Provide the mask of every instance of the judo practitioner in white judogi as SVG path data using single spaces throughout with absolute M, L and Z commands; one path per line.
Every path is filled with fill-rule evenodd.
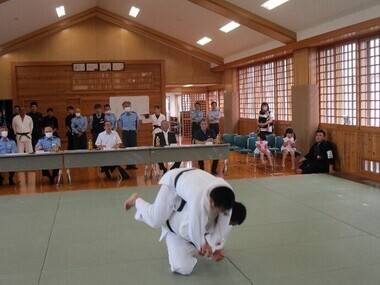
M 191 240 L 189 232 L 190 227 L 188 223 L 190 214 L 186 205 L 181 212 L 175 211 L 166 223 L 162 228 L 162 232 L 160 240 L 165 239 L 167 246 L 169 261 L 172 272 L 176 272 L 180 274 L 187 275 L 191 274 L 198 260 L 194 256 L 195 246 Z M 224 246 L 233 225 L 240 225 L 244 220 L 246 216 L 246 210 L 244 205 L 238 202 L 235 202 L 232 211 L 231 218 L 227 227 L 217 227 L 218 221 L 215 221 L 214 225 L 207 229 L 208 241 L 207 241 L 213 250 L 212 259 L 218 262 L 225 258 Z M 197 254 L 204 255 L 200 250 Z
M 136 194 L 132 195 L 125 203 L 126 210 L 130 209 L 132 206 L 136 206 L 136 212 L 135 216 L 136 220 L 142 221 L 154 228 L 157 228 L 167 224 L 174 212 L 181 212 L 184 207 L 186 207 L 185 213 L 177 216 L 181 219 L 186 215 L 186 222 L 177 224 L 174 217 L 173 220 L 178 226 L 178 235 L 186 240 L 191 242 L 191 249 L 197 248 L 200 254 L 208 257 L 212 257 L 213 253 L 217 250 L 217 246 L 210 231 L 219 233 L 219 236 L 227 232 L 229 226 L 231 215 L 231 209 L 235 202 L 235 196 L 230 185 L 225 181 L 199 169 L 185 169 L 183 168 L 170 171 L 163 176 L 159 183 L 160 189 L 154 203 L 150 204 L 142 199 Z M 190 274 L 197 260 L 191 259 L 192 261 L 185 270 L 179 270 L 172 266 L 172 270 L 184 274 Z M 171 234 L 168 235 L 168 231 L 163 230 L 162 237 L 166 236 L 167 243 L 174 244 L 181 241 L 175 241 Z M 170 250 L 168 245 L 169 259 L 170 259 Z

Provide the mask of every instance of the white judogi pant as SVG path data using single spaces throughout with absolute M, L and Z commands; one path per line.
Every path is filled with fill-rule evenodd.
M 33 153 L 33 149 L 31 141 L 31 138 L 28 138 L 25 136 L 16 135 L 17 151 L 19 153 Z M 29 137 L 31 137 L 31 134 L 29 134 Z
M 171 232 L 167 232 L 165 236 L 165 241 L 166 241 L 169 259 L 169 263 L 171 267 L 171 272 L 176 272 L 183 275 L 187 275 L 191 274 L 197 262 L 197 260 L 193 255 L 195 249 L 195 246 L 188 241 L 177 235 Z
M 169 219 L 172 214 L 181 203 L 181 198 L 177 194 L 174 187 L 162 184 L 159 191 L 154 203 L 152 204 L 149 203 L 140 198 L 137 199 L 135 204 L 136 210 L 135 219 L 144 222 L 148 225 L 153 228 L 158 228 L 162 226 Z

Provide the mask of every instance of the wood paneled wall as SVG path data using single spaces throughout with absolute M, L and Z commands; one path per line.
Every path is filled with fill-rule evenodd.
M 59 136 L 66 141 L 64 121 L 66 114 L 66 107 L 70 105 L 81 108 L 82 114 L 88 117 L 94 112 L 94 106 L 97 102 L 102 105 L 109 103 L 110 96 L 128 96 L 149 95 L 149 108 L 153 113 L 154 105 L 162 106 L 163 113 L 165 112 L 164 89 L 165 83 L 163 75 L 164 71 L 162 61 L 125 61 L 125 71 L 119 71 L 73 72 L 72 67 L 72 62 L 55 62 L 25 63 L 13 64 L 13 86 L 14 102 L 20 105 L 24 105 L 28 111 L 30 102 L 35 101 L 39 103 L 39 111 L 45 115 L 47 108 L 52 107 L 59 122 Z M 138 134 L 138 145 L 151 145 L 152 141 L 152 137 L 151 132 L 152 128 L 151 124 L 140 124 L 140 130 Z M 117 77 L 119 81 L 130 81 L 133 83 L 119 84 L 114 85 L 108 83 L 110 76 Z M 150 77 L 149 81 L 139 83 L 138 80 L 143 74 L 146 78 L 147 73 Z M 90 133 L 88 128 L 88 138 Z
M 92 18 L 44 38 L 5 55 L 0 56 L 0 99 L 12 99 L 11 63 L 16 63 L 38 61 L 38 62 L 59 61 L 91 61 L 143 60 L 163 60 L 165 63 L 164 76 L 166 84 L 181 85 L 190 83 L 197 84 L 203 84 L 214 83 L 221 84 L 223 81 L 223 73 L 210 72 L 210 63 L 184 53 L 175 49 L 119 27 L 97 18 Z
M 328 139 L 334 144 L 337 159 L 336 160 L 336 166 L 339 171 L 346 173 L 350 173 L 361 176 L 366 177 L 380 181 L 380 175 L 364 171 L 363 164 L 362 164 L 364 160 L 380 162 L 380 132 L 379 128 L 367 128 L 363 127 L 358 129 L 357 127 L 349 126 L 325 124 L 321 124 L 320 128 L 326 130 Z

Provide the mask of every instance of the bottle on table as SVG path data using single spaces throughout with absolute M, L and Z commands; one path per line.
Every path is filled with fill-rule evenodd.
M 91 137 L 88 141 L 87 145 L 87 149 L 90 150 L 94 149 L 93 148 L 93 143 Z
M 157 135 L 155 141 L 155 146 L 158 147 L 160 146 L 160 139 Z

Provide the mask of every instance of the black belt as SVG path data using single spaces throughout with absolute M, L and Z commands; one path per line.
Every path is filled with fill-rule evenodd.
M 161 129 L 161 126 L 157 125 L 153 125 L 153 129 L 157 129 L 157 128 Z
M 121 131 L 133 132 L 131 131 L 136 132 L 136 130 L 135 130 L 123 130 Z
M 15 133 L 20 136 L 19 139 L 20 141 L 21 139 L 21 137 L 24 136 L 26 136 L 29 140 L 30 138 L 29 134 L 31 133 L 27 132 L 29 133 Z

